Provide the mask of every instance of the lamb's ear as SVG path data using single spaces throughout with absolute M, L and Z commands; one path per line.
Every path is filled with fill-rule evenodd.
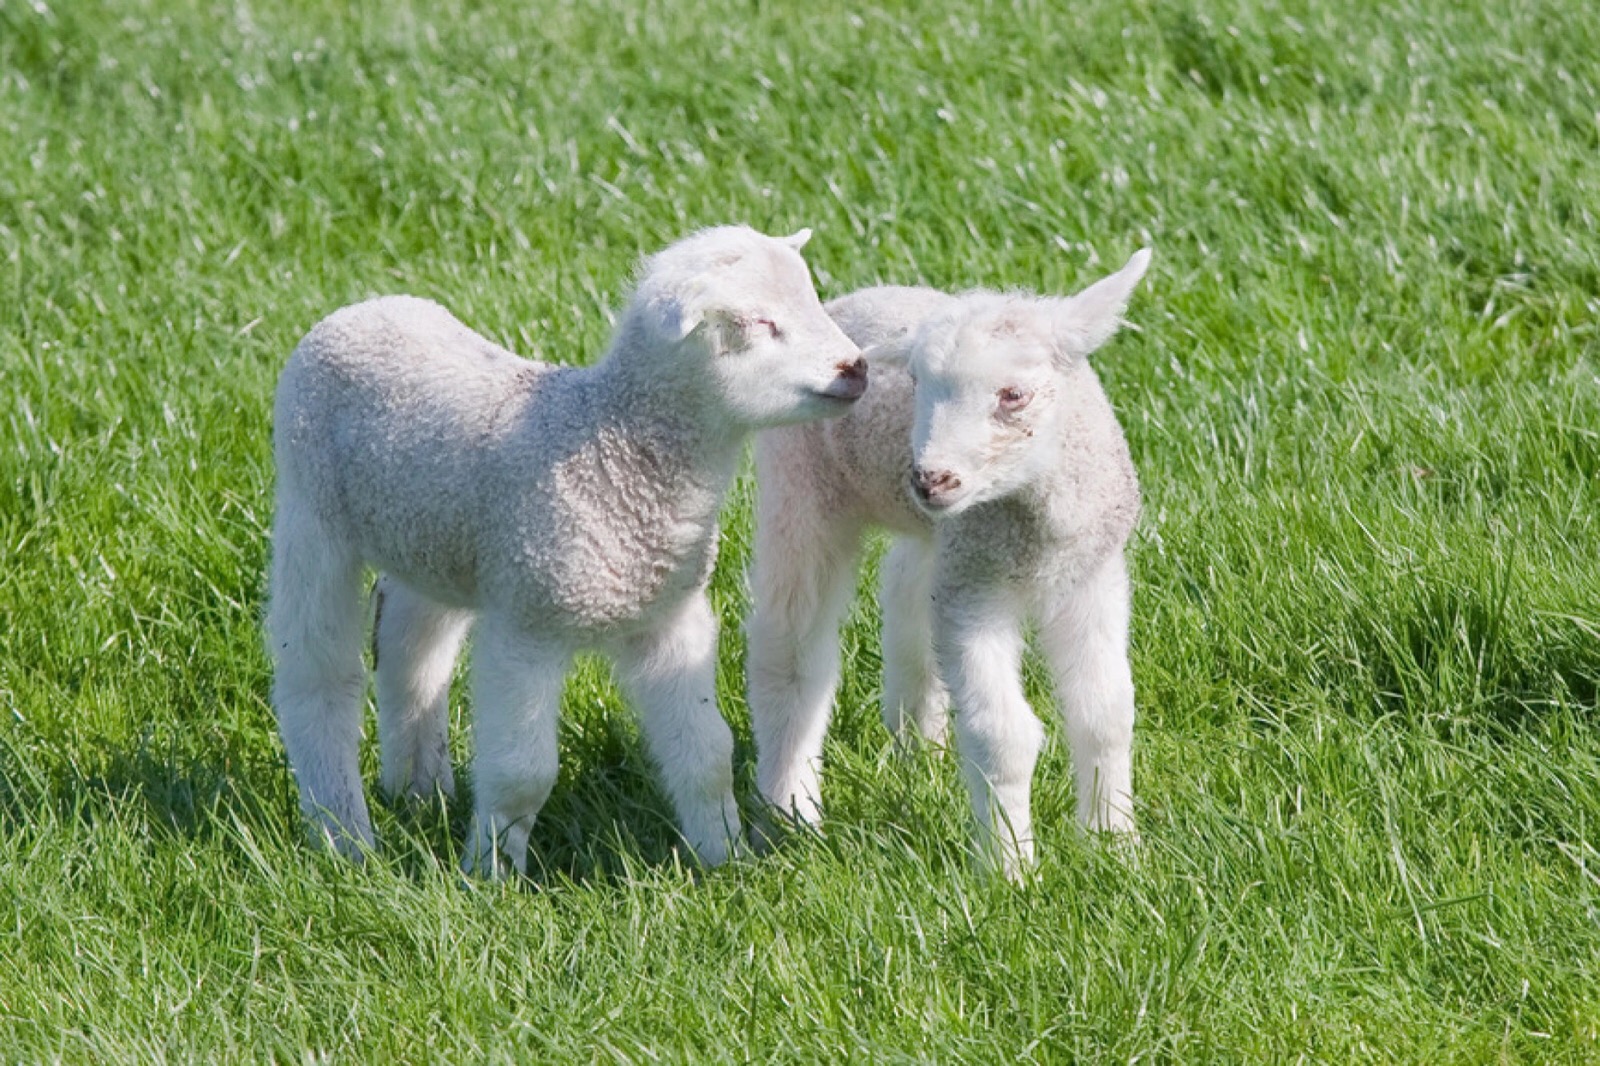
M 1122 316 L 1135 288 L 1145 273 L 1151 260 L 1151 251 L 1147 248 L 1136 252 L 1119 271 L 1097 282 L 1075 295 L 1059 302 L 1055 323 L 1059 354 L 1065 361 L 1074 362 L 1087 356 L 1111 338 L 1122 324 Z
M 862 356 L 871 365 L 908 367 L 916 336 L 916 329 L 907 329 L 899 334 L 861 349 Z
M 706 308 L 703 313 L 703 326 L 713 354 L 720 355 L 745 349 L 749 345 L 750 332 L 755 320 L 748 316 L 738 314 L 724 307 L 716 306 Z
M 742 350 L 750 345 L 751 331 L 770 320 L 732 310 L 706 295 L 700 301 L 676 304 L 678 317 L 663 323 L 672 339 L 682 341 L 697 333 L 715 356 Z
M 808 228 L 803 228 L 788 236 L 777 238 L 797 252 L 802 249 L 812 236 L 812 230 Z
M 709 288 L 702 279 L 696 279 L 655 302 L 663 335 L 674 341 L 684 340 L 706 321 L 711 299 Z
M 679 318 L 671 335 L 677 340 L 681 341 L 698 332 L 709 346 L 713 355 L 742 350 L 748 346 L 752 320 L 717 305 L 707 305 L 691 311 L 688 317 Z

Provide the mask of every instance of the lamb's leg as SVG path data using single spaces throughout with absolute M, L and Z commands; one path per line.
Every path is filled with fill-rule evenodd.
M 751 577 L 753 604 L 748 624 L 748 699 L 757 755 L 757 787 L 764 801 L 782 815 L 813 826 L 820 821 L 820 774 L 823 744 L 839 674 L 839 625 L 853 593 L 861 531 L 859 523 L 816 513 L 802 494 L 784 500 L 773 484 L 763 483 Z
M 449 692 L 456 659 L 473 617 L 471 612 L 443 607 L 389 576 L 380 577 L 373 593 L 375 612 L 373 644 L 383 787 L 392 798 L 431 798 L 436 792 L 451 797 L 455 788 L 448 750 Z
M 1078 820 L 1089 829 L 1132 833 L 1134 829 L 1131 753 L 1135 709 L 1134 692 L 1128 656 L 1129 588 L 1125 562 L 1120 553 L 1055 605 L 1040 631 L 1041 645 L 1053 669 L 1075 770 Z
M 280 490 L 275 524 L 266 628 L 268 654 L 276 661 L 271 695 L 288 760 L 298 785 L 301 807 L 316 840 L 359 862 L 374 841 L 358 763 L 366 675 L 360 652 L 364 626 L 360 560 L 308 514 L 298 502 Z
M 475 816 L 463 866 L 467 872 L 500 877 L 510 872 L 525 872 L 530 829 L 559 776 L 558 727 L 560 698 L 571 651 L 564 646 L 530 636 L 511 621 L 497 615 L 485 615 L 479 623 L 472 656 Z
M 902 751 L 912 750 L 920 741 L 943 745 L 947 731 L 949 696 L 938 675 L 932 647 L 932 589 L 934 570 L 934 544 L 914 537 L 900 537 L 894 543 L 883 561 L 881 603 L 883 661 L 883 719 Z
M 934 622 L 936 655 L 944 671 L 955 708 L 955 732 L 963 773 L 969 788 L 978 825 L 977 840 L 979 856 L 988 864 L 1014 879 L 1032 862 L 1034 845 L 1030 809 L 1031 778 L 1043 738 L 1043 729 L 1026 700 L 1021 679 L 1022 634 L 1019 610 L 1002 589 L 973 589 L 936 587 Z
M 616 651 L 620 679 L 639 711 L 642 731 L 676 811 L 683 836 L 702 862 L 714 866 L 726 861 L 740 837 L 740 817 L 733 793 L 733 737 L 716 704 L 717 622 L 708 601 L 703 592 L 692 595 L 667 623 L 650 633 L 627 642 Z

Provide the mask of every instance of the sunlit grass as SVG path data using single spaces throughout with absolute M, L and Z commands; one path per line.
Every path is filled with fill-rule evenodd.
M 1493 6 L 1327 2 L 929 3 L 872 8 L 762 3 L 169 3 L 0 0 L 0 896 L 13 903 L 0 938 L 0 1057 L 18 1061 L 730 1059 L 1588 1061 L 1600 1056 L 1600 339 L 1600 20 L 1579 0 Z M 302 332 L 334 307 L 380 291 L 430 295 L 519 352 L 570 363 L 597 355 L 637 257 L 702 224 L 817 230 L 807 250 L 825 297 L 878 281 L 1070 291 L 1147 243 L 1157 254 L 1125 335 L 1097 358 L 1146 486 L 1146 512 L 1133 550 L 1142 856 L 1133 864 L 1073 834 L 1068 763 L 1056 729 L 1037 784 L 1042 869 L 1024 890 L 984 881 L 966 859 L 965 801 L 950 760 L 894 761 L 877 718 L 877 610 L 863 597 L 844 631 L 847 671 L 828 753 L 828 832 L 721 871 L 685 870 L 635 729 L 600 663 L 584 663 L 567 691 L 562 779 L 535 836 L 533 886 L 463 884 L 455 871 L 467 802 L 412 813 L 379 806 L 382 860 L 356 871 L 305 849 L 269 707 L 257 626 L 271 502 L 269 399 L 277 371 Z M 741 681 L 750 484 L 731 499 L 714 594 L 724 622 L 722 682 L 747 797 L 752 759 Z M 465 769 L 469 713 L 462 692 L 455 743 Z

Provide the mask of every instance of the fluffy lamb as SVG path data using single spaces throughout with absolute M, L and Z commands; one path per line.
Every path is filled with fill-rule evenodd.
M 700 231 L 647 260 L 606 356 L 590 368 L 559 368 L 520 358 L 470 330 L 439 305 L 411 297 L 381 298 L 344 308 L 312 328 L 282 373 L 276 397 L 274 441 L 278 476 L 266 643 L 276 663 L 272 700 L 312 833 L 353 858 L 374 844 L 357 762 L 364 690 L 362 581 L 365 565 L 381 571 L 374 636 L 383 786 L 399 797 L 451 793 L 453 784 L 446 746 L 448 688 L 458 648 L 474 624 L 475 817 L 464 865 L 482 873 L 525 868 L 529 829 L 557 778 L 557 713 L 564 676 L 575 651 L 594 648 L 613 656 L 689 845 L 706 864 L 723 862 L 740 833 L 731 770 L 732 737 L 715 704 L 716 622 L 704 593 L 716 552 L 718 510 L 750 434 L 758 428 L 842 414 L 866 389 L 866 366 L 857 348 L 824 312 L 799 251 L 810 231 L 777 240 L 740 226 Z
M 1132 833 L 1131 745 L 1135 696 L 1127 656 L 1129 585 L 1123 550 L 1140 508 L 1136 477 L 1119 423 L 1086 357 L 1113 335 L 1151 256 L 1144 249 L 1115 274 L 1066 299 L 977 292 L 956 296 L 919 288 L 875 287 L 832 301 L 826 308 L 851 339 L 866 348 L 874 385 L 849 415 L 834 422 L 764 431 L 755 445 L 759 494 L 752 580 L 754 607 L 749 623 L 748 692 L 757 749 L 759 790 L 766 802 L 800 823 L 818 822 L 820 758 L 838 673 L 837 625 L 850 600 L 863 533 L 872 525 L 896 536 L 882 568 L 883 719 L 903 746 L 943 741 L 953 701 L 957 747 L 977 815 L 979 853 L 1010 877 L 1030 863 L 1034 848 L 1028 796 L 1043 729 L 1025 699 L 1020 672 L 1025 629 L 1031 622 L 1054 673 L 1076 774 L 1078 817 L 1086 827 Z

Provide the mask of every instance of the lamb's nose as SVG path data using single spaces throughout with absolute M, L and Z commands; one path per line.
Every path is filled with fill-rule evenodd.
M 919 467 L 913 471 L 913 483 L 919 495 L 925 501 L 930 501 L 936 496 L 947 494 L 960 486 L 961 482 L 958 476 L 947 470 L 930 471 Z
M 858 357 L 853 361 L 836 363 L 836 377 L 826 390 L 827 395 L 846 400 L 854 400 L 863 395 L 867 388 L 868 380 L 867 364 L 864 358 Z

